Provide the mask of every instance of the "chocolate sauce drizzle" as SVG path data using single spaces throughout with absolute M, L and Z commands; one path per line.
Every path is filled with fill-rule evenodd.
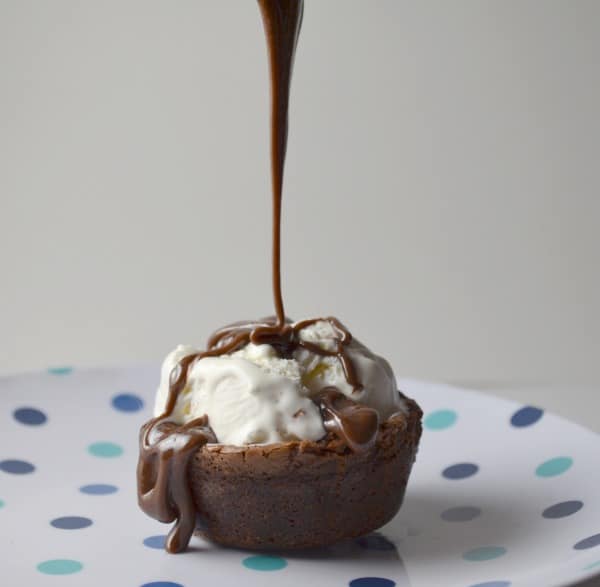
M 302 23 L 304 7 L 304 0 L 258 0 L 263 20 L 269 58 L 271 83 L 271 165 L 273 200 L 272 261 L 272 279 L 274 302 L 278 326 L 283 328 L 285 321 L 284 307 L 281 287 L 281 278 L 280 245 L 282 194 L 285 158 L 287 147 L 289 96 L 296 47 Z
M 304 0 L 258 0 L 266 34 L 271 76 L 271 147 L 273 214 L 272 266 L 273 297 L 276 315 L 259 321 L 240 322 L 221 328 L 209 338 L 206 350 L 183 358 L 171 372 L 167 403 L 163 414 L 150 420 L 141 428 L 138 468 L 138 502 L 143 512 L 162 522 L 176 522 L 166 540 L 166 551 L 173 553 L 180 552 L 186 548 L 194 530 L 198 514 L 188 480 L 188 465 L 195 452 L 206 444 L 218 442 L 205 415 L 180 426 L 170 419 L 179 395 L 186 387 L 188 374 L 196 362 L 204 358 L 229 354 L 251 343 L 272 345 L 280 357 L 291 358 L 296 350 L 302 348 L 321 356 L 335 357 L 340 361 L 346 380 L 356 393 L 363 389 L 348 351 L 353 336 L 336 318 L 314 318 L 293 323 L 286 319 L 281 288 L 281 269 L 280 238 L 283 177 L 287 140 L 289 92 L 295 52 L 303 16 Z M 375 442 L 379 424 L 378 412 L 352 400 L 334 387 L 326 387 L 313 398 L 321 413 L 325 429 L 339 438 L 353 451 L 367 450 Z M 335 348 L 330 350 L 302 338 L 301 331 L 321 320 L 327 320 L 335 332 Z
M 374 444 L 379 426 L 379 415 L 376 410 L 360 404 L 349 398 L 332 385 L 322 389 L 314 400 L 319 406 L 325 428 L 343 440 L 351 450 L 358 452 L 366 450 Z
M 180 552 L 186 548 L 194 530 L 196 522 L 196 510 L 190 487 L 187 481 L 188 464 L 194 453 L 208 442 L 216 442 L 216 438 L 208 425 L 208 418 L 204 416 L 182 425 L 178 425 L 161 417 L 150 420 L 142 428 L 140 434 L 140 454 L 137 471 L 138 487 L 138 502 L 142 510 L 151 517 L 165 523 L 176 522 L 166 538 L 165 549 L 171 553 Z

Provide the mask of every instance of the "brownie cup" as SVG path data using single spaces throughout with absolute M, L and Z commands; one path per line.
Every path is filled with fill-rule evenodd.
M 376 442 L 365 452 L 353 452 L 331 432 L 319 442 L 306 441 L 238 447 L 210 443 L 197 451 L 190 461 L 188 471 L 189 481 L 198 515 L 197 533 L 219 544 L 248 549 L 296 549 L 326 546 L 341 540 L 360 536 L 379 528 L 394 517 L 401 505 L 420 439 L 422 411 L 412 399 L 404 398 L 407 410 L 393 415 L 381 424 Z

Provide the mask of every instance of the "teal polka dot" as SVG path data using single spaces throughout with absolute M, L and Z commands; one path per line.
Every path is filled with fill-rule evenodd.
M 67 559 L 52 559 L 39 563 L 37 566 L 37 570 L 43 574 L 52 575 L 66 575 L 76 573 L 82 570 L 83 566 L 79 561 Z
M 506 549 L 502 547 L 496 546 L 486 546 L 473 549 L 464 553 L 462 558 L 468 561 L 477 562 L 490 560 L 498 558 L 506 554 Z
M 4 507 L 5 503 L 1 498 L 0 500 L 0 509 L 2 509 Z
M 48 373 L 52 374 L 53 375 L 66 375 L 70 374 L 73 370 L 73 368 L 69 366 L 58 366 L 56 367 L 52 367 L 48 368 Z
M 102 458 L 112 458 L 120 456 L 123 452 L 123 448 L 119 445 L 111 442 L 96 442 L 88 446 L 88 452 L 94 456 Z
M 245 558 L 242 563 L 246 568 L 261 571 L 274 571 L 284 569 L 287 565 L 286 560 L 277 556 L 257 555 Z
M 557 457 L 541 463 L 536 469 L 536 475 L 539 477 L 553 477 L 561 474 L 567 471 L 573 465 L 573 459 L 569 457 Z
M 600 560 L 588 565 L 583 569 L 584 571 L 600 568 Z
M 425 427 L 430 430 L 441 430 L 446 429 L 454 425 L 457 419 L 457 413 L 452 410 L 442 409 L 444 410 L 438 410 L 431 413 L 425 418 L 424 423 Z

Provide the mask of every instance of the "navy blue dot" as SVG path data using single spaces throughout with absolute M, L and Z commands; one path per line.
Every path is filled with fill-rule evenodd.
M 92 495 L 105 495 L 112 494 L 118 491 L 118 489 L 116 486 L 107 484 L 89 484 L 79 488 L 79 491 L 85 494 Z
M 472 587 L 510 587 L 511 583 L 510 581 L 486 581 L 488 582 L 479 583 L 469 586 Z
M 583 506 L 583 502 L 576 500 L 571 501 L 566 501 L 555 504 L 547 508 L 542 513 L 542 517 L 550 519 L 556 519 L 569 516 L 579 511 Z
M 526 427 L 536 423 L 536 422 L 540 420 L 543 415 L 544 411 L 536 407 L 530 406 L 525 406 L 514 413 L 510 421 L 513 427 Z
M 27 474 L 31 473 L 35 470 L 35 466 L 28 462 L 20 460 L 9 459 L 0 462 L 0 470 L 1 470 L 7 473 L 16 474 Z
M 181 584 L 168 581 L 156 581 L 154 582 L 146 583 L 140 586 L 143 587 L 184 587 Z
M 136 412 L 142 409 L 144 404 L 143 400 L 139 397 L 133 394 L 127 393 L 123 393 L 118 395 L 117 395 L 112 398 L 112 405 L 116 410 L 124 412 Z
M 584 550 L 592 548 L 600 545 L 600 533 L 588 537 L 576 543 L 573 548 L 577 550 Z
M 442 474 L 445 478 L 453 480 L 462 479 L 473 476 L 478 472 L 479 468 L 476 464 L 470 463 L 459 463 L 448 467 L 443 470 Z
M 47 420 L 47 416 L 41 411 L 35 408 L 28 407 L 24 407 L 18 409 L 14 411 L 13 415 L 16 420 L 21 423 L 26 425 L 37 426 L 44 424 Z
M 450 522 L 466 522 L 474 519 L 481 515 L 481 509 L 473 506 L 460 506 L 458 507 L 454 507 L 443 511 L 440 515 L 443 520 Z
M 378 533 L 374 533 L 369 535 L 360 537 L 356 539 L 356 543 L 363 548 L 371 550 L 384 551 L 392 551 L 397 549 L 394 544 L 384 536 Z
M 50 523 L 53 527 L 60 529 L 80 529 L 88 527 L 92 525 L 92 520 L 88 519 L 90 518 L 75 516 L 66 516 L 53 519 Z
M 150 548 L 157 549 L 164 549 L 166 539 L 166 535 L 153 535 L 155 536 L 150 536 L 144 539 L 143 542 L 144 545 Z
M 395 587 L 396 585 L 395 581 L 389 579 L 376 577 L 363 577 L 361 578 L 354 579 L 349 582 L 349 587 Z

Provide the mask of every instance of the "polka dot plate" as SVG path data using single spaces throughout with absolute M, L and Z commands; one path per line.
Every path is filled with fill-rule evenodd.
M 149 415 L 158 376 L 157 368 L 140 367 L 104 370 L 53 369 L 43 373 L 0 378 L 0 541 L 2 584 L 36 586 L 193 587 L 218 584 L 222 587 L 302 587 L 306 585 L 340 587 L 555 587 L 574 584 L 600 572 L 600 436 L 539 409 L 448 386 L 411 381 L 402 381 L 402 388 L 422 405 L 425 413 L 423 440 L 402 510 L 393 521 L 375 533 L 322 550 L 265 554 L 221 548 L 195 538 L 188 553 L 168 556 L 162 548 L 167 527 L 146 517 L 137 509 L 135 487 L 138 427 Z

